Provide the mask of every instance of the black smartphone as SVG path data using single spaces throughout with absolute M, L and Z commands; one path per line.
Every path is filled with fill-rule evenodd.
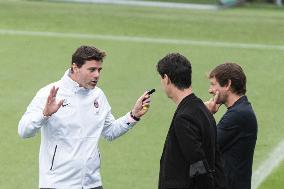
M 156 91 L 157 90 L 153 89 L 151 90 L 150 90 L 146 93 L 149 95 L 150 95 Z
M 152 89 L 148 91 L 147 94 L 150 95 L 156 91 L 155 89 Z M 147 99 L 143 99 L 143 103 L 144 101 L 145 100 Z

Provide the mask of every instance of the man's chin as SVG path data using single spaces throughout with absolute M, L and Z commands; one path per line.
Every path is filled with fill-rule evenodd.
M 97 86 L 95 85 L 89 85 L 85 87 L 88 89 L 93 89 Z
M 221 105 L 225 103 L 222 101 L 217 100 L 216 104 Z

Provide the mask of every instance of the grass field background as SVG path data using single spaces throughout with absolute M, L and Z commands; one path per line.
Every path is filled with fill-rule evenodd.
M 1 153 L 0 188 L 21 188 L 25 189 L 38 188 L 38 153 L 40 136 L 25 140 L 19 138 L 17 131 L 18 122 L 33 97 L 38 89 L 51 82 L 58 80 L 69 66 L 71 55 L 77 47 L 83 44 L 94 45 L 106 51 L 108 55 L 104 63 L 99 86 L 105 92 L 112 107 L 113 114 L 118 117 L 130 110 L 138 97 L 147 89 L 156 88 L 157 92 L 152 96 L 152 104 L 149 112 L 133 130 L 115 141 L 110 143 L 102 140 L 100 144 L 102 159 L 102 168 L 103 184 L 106 189 L 152 189 L 157 188 L 159 161 L 167 131 L 173 114 L 176 107 L 164 94 L 160 86 L 160 80 L 155 67 L 158 60 L 169 52 L 179 52 L 191 59 L 193 70 L 193 91 L 204 100 L 209 98 L 206 73 L 215 66 L 226 61 L 238 62 L 244 69 L 248 79 L 248 96 L 257 114 L 259 126 L 259 132 L 254 161 L 254 170 L 267 158 L 270 151 L 283 139 L 284 127 L 283 109 L 284 51 L 279 49 L 250 49 L 193 45 L 166 44 L 92 39 L 61 37 L 35 36 L 3 34 L 2 30 L 53 32 L 136 37 L 141 37 L 219 42 L 276 45 L 284 45 L 284 14 L 283 9 L 258 9 L 242 8 L 218 11 L 200 11 L 120 6 L 88 4 L 58 3 L 12 0 L 14 1 L 0 1 L 0 106 L 0 147 Z M 275 189 L 284 184 L 284 170 L 282 164 L 268 179 L 260 188 L 264 189 Z M 218 121 L 225 110 L 224 106 L 216 116 Z

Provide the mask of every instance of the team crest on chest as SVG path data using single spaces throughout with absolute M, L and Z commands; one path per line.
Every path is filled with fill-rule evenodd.
M 99 104 L 97 100 L 94 101 L 94 106 L 95 108 L 99 108 Z

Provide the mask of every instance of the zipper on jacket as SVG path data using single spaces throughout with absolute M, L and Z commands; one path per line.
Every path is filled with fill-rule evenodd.
M 56 144 L 53 156 L 51 165 L 50 170 L 52 170 L 55 156 L 57 148 L 57 146 Z

